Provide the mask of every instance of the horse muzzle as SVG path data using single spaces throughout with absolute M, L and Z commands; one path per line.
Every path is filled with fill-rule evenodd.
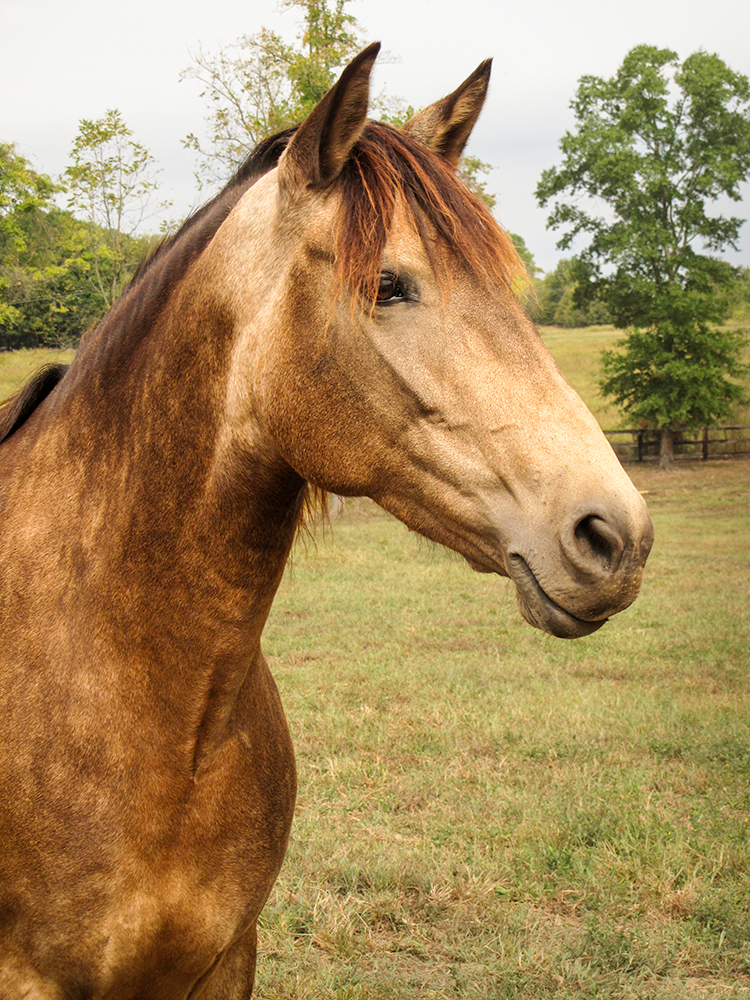
M 602 627 L 611 616 L 625 609 L 633 602 L 639 591 L 645 563 L 653 543 L 653 526 L 644 506 L 643 515 L 634 522 L 615 516 L 598 507 L 577 513 L 566 522 L 558 537 L 554 559 L 545 558 L 536 545 L 528 552 L 510 547 L 506 560 L 506 571 L 515 584 L 520 612 L 528 624 L 561 638 L 576 638 L 588 635 Z

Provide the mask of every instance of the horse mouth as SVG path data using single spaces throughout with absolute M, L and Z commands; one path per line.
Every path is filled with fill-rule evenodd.
M 575 617 L 550 598 L 542 588 L 528 564 L 519 554 L 513 554 L 508 559 L 510 576 L 516 587 L 519 609 L 524 619 L 533 626 L 560 638 L 579 638 L 591 634 L 603 626 L 607 620 L 585 621 Z

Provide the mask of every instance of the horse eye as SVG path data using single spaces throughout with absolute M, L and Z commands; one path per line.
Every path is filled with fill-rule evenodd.
M 379 304 L 394 302 L 406 298 L 406 292 L 396 276 L 388 272 L 382 272 L 380 279 L 376 299 Z

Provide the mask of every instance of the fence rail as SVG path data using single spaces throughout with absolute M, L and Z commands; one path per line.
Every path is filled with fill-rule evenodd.
M 675 432 L 674 441 L 674 459 L 705 460 L 713 457 L 750 455 L 750 426 L 726 426 L 707 428 L 696 431 Z M 604 430 L 605 434 L 619 458 L 623 462 L 638 462 L 659 461 L 660 436 L 658 431 L 635 429 L 625 430 Z

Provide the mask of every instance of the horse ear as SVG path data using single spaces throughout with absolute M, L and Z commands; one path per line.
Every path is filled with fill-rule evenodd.
M 454 169 L 458 167 L 463 150 L 482 109 L 486 97 L 492 63 L 491 59 L 485 61 L 450 95 L 420 111 L 402 126 L 402 130 L 445 158 Z
M 298 128 L 279 162 L 279 176 L 285 189 L 324 188 L 335 180 L 346 162 L 365 125 L 369 98 L 369 81 L 372 67 L 380 49 L 380 43 L 373 43 L 352 60 L 344 70 L 336 83 Z

